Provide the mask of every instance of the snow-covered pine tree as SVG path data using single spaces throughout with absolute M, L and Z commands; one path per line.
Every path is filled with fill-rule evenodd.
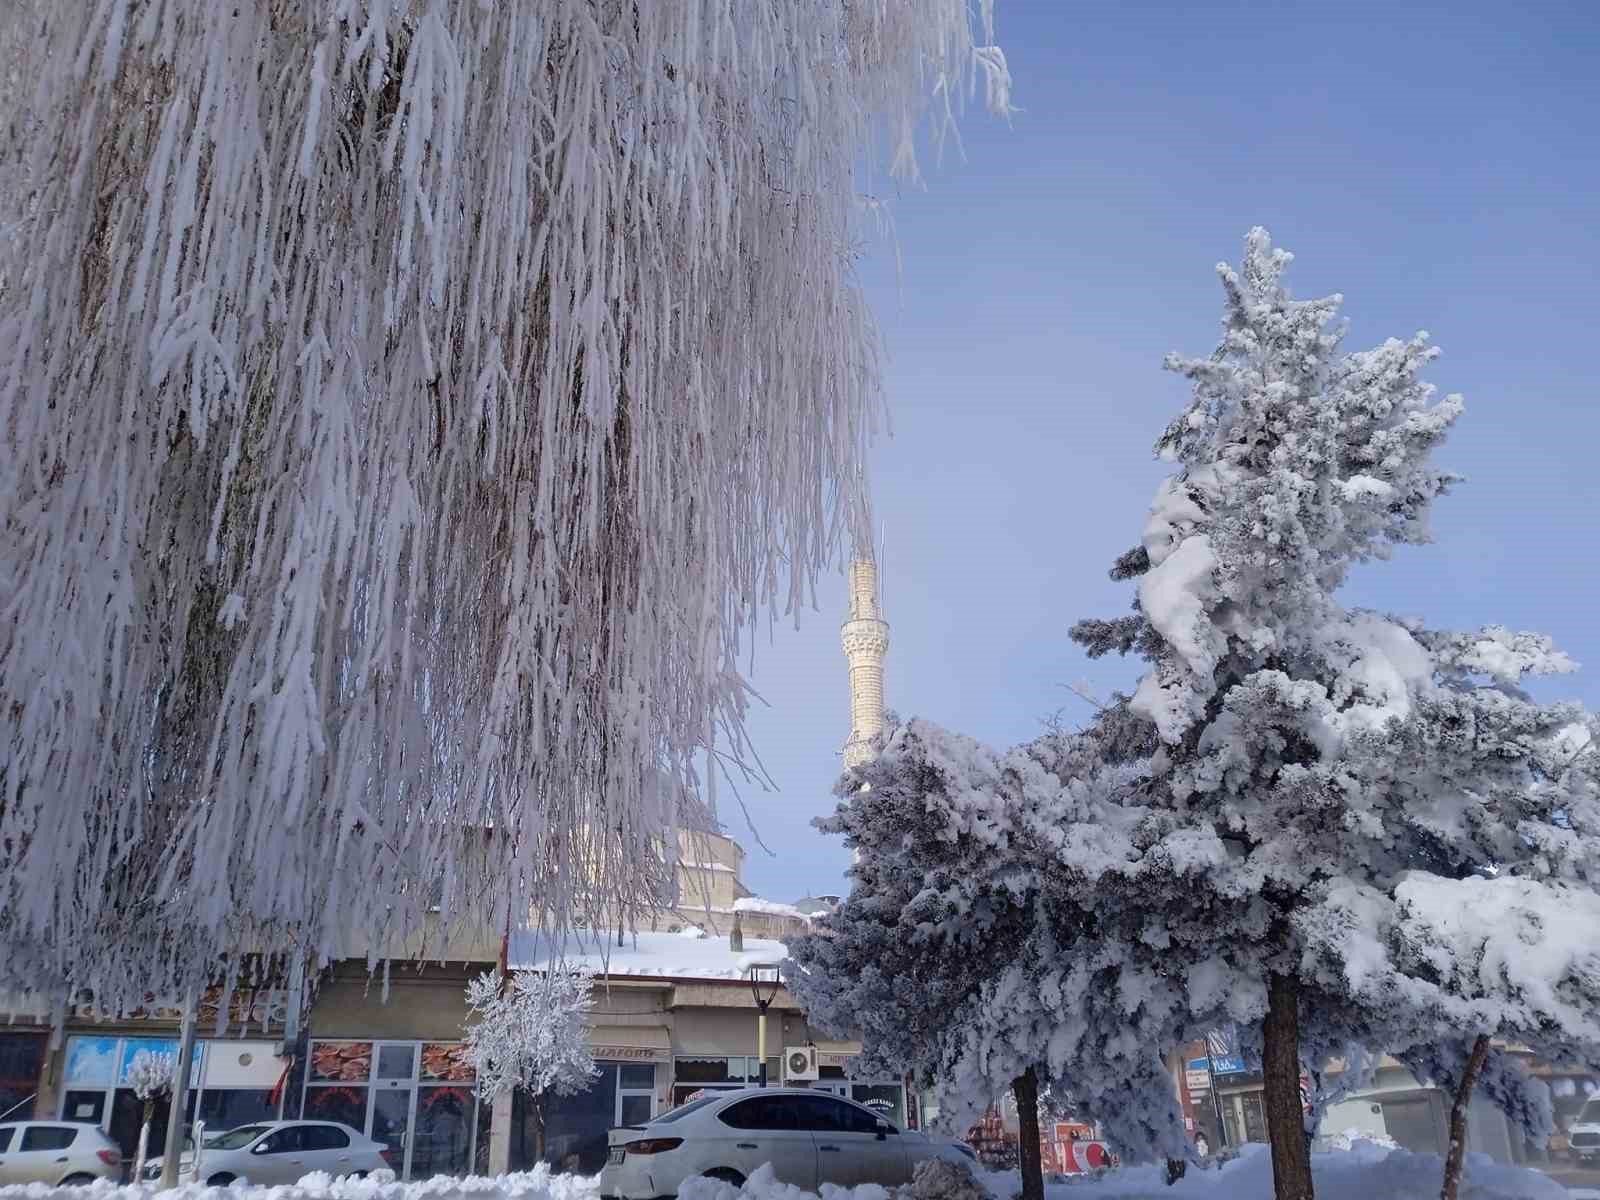
M 1176 920 L 1210 961 L 1212 941 L 1194 932 L 1230 918 L 1193 867 L 1170 823 L 1140 805 L 1153 739 L 1148 723 L 1132 719 L 1119 701 L 1082 734 L 1053 733 L 1003 754 L 922 720 L 891 726 L 878 757 L 839 781 L 840 807 L 821 827 L 843 835 L 856 854 L 850 896 L 809 934 L 791 943 L 791 987 L 814 1025 L 861 1037 L 867 1063 L 886 1069 L 911 1069 L 939 1095 L 946 1119 L 961 1127 L 1028 1073 L 1054 1092 L 1072 1096 L 1077 1115 L 1100 1123 L 1114 1146 L 1125 1155 L 1182 1160 L 1189 1152 L 1164 1055 L 1200 1030 L 1230 1015 L 1226 993 L 1212 988 L 1199 1012 L 1191 1005 L 1181 943 L 1168 928 Z
M 1274 1170 L 1279 1200 L 1307 1200 L 1313 1192 L 1297 1082 L 1302 1058 L 1315 1070 L 1348 1042 L 1422 1058 L 1443 1043 L 1460 1044 L 1462 1010 L 1445 998 L 1483 947 L 1467 932 L 1441 942 L 1438 929 L 1484 897 L 1485 912 L 1530 903 L 1541 927 L 1560 927 L 1562 889 L 1592 886 L 1594 817 L 1570 771 L 1558 771 L 1563 733 L 1585 716 L 1573 706 L 1535 704 L 1516 687 L 1524 675 L 1572 668 L 1543 638 L 1492 627 L 1463 636 L 1340 605 L 1336 595 L 1355 563 L 1385 559 L 1395 546 L 1427 542 L 1430 504 L 1457 480 L 1430 459 L 1462 407 L 1456 396 L 1437 402 L 1418 374 L 1434 354 L 1425 336 L 1346 353 L 1332 321 L 1341 298 L 1293 301 L 1280 280 L 1289 259 L 1259 228 L 1248 235 L 1241 269 L 1219 266 L 1225 292 L 1224 340 L 1208 359 L 1168 359 L 1194 385 L 1193 400 L 1159 439 L 1158 453 L 1179 468 L 1159 489 L 1140 546 L 1118 561 L 1113 576 L 1139 578 L 1134 616 L 1079 624 L 1073 634 L 1092 654 L 1136 651 L 1152 663 L 1130 704 L 1161 738 L 1145 786 L 1152 805 L 1210 862 L 1206 887 L 1232 901 L 1241 917 L 1217 929 L 1215 961 L 1190 966 L 1191 1005 L 1205 1006 L 1208 989 L 1230 990 L 1263 1017 L 1261 1036 Z M 1551 948 L 1538 969 L 1500 988 L 1491 1010 L 1550 970 L 1578 995 L 1596 972 Z M 1538 882 L 1539 900 L 1521 882 L 1478 875 L 1506 871 Z M 1471 1031 L 1505 1029 L 1489 1013 Z M 1516 1072 L 1496 1074 L 1509 1098 Z
M 643 793 L 658 767 L 685 790 L 715 741 L 743 754 L 738 645 L 762 612 L 798 603 L 866 506 L 859 483 L 879 403 L 877 341 L 852 265 L 862 158 L 915 177 L 914 135 L 930 103 L 936 141 L 978 81 L 992 109 L 1006 108 L 1006 67 L 986 28 L 991 6 L 959 0 L 856 0 L 805 4 L 327 0 L 189 5 L 11 0 L 0 14 L 0 588 L 0 984 L 89 986 L 103 1008 L 188 991 L 237 946 L 336 954 L 353 925 L 372 946 L 439 906 L 446 918 L 538 903 L 550 924 L 593 924 L 639 900 L 636 873 L 677 817 Z
M 476 1019 L 465 1028 L 466 1056 L 475 1069 L 477 1093 L 486 1102 L 520 1087 L 535 1117 L 536 1160 L 544 1159 L 546 1108 L 550 1097 L 574 1094 L 588 1086 L 598 1072 L 586 1039 L 586 1018 L 594 1006 L 592 970 L 553 965 L 546 970 L 514 972 L 507 979 L 496 972 L 488 972 L 468 982 L 467 1002 Z

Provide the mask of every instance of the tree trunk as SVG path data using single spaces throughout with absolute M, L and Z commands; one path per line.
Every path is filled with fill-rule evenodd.
M 1019 1117 L 1019 1165 L 1022 1185 L 1021 1200 L 1044 1200 L 1038 1105 L 1038 1082 L 1035 1070 L 1031 1067 L 1014 1081 L 1012 1086 Z
M 1464 1071 L 1456 1091 L 1450 1115 L 1450 1137 L 1444 1172 L 1441 1200 L 1456 1200 L 1462 1168 L 1467 1135 L 1466 1123 L 1471 1096 L 1490 1047 L 1490 1040 L 1488 1034 L 1479 1034 L 1475 1040 Z
M 1189 1114 L 1190 1102 L 1186 1093 L 1184 1058 L 1181 1049 L 1175 1049 L 1167 1055 L 1166 1065 L 1180 1109 L 1186 1118 Z M 1181 1158 L 1169 1158 L 1165 1160 L 1167 1186 L 1171 1186 L 1186 1175 L 1187 1161 Z
M 533 1110 L 535 1125 L 535 1164 L 543 1161 L 545 1156 L 546 1138 L 543 1097 L 539 1096 L 533 1099 L 531 1106 Z
M 1263 1032 L 1264 1106 L 1270 1144 L 1276 1200 L 1314 1200 L 1314 1188 L 1301 1098 L 1298 1029 L 1298 981 L 1290 976 L 1274 975 L 1269 979 L 1268 1006 Z

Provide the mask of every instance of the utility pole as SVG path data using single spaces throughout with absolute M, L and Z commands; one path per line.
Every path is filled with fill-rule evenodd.
M 177 1187 L 181 1151 L 184 1114 L 192 1072 L 196 1037 L 197 1009 L 197 991 L 191 990 L 186 996 L 183 1008 L 180 1049 L 171 1094 L 165 1139 L 161 1178 L 161 1189 L 168 1190 Z

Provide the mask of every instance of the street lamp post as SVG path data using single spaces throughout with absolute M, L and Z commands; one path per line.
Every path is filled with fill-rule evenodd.
M 774 999 L 781 983 L 781 973 L 778 964 L 753 964 L 748 967 L 751 989 L 758 1011 L 757 1045 L 759 1062 L 759 1086 L 765 1089 L 768 1085 L 768 1070 L 766 1048 L 767 1011 Z

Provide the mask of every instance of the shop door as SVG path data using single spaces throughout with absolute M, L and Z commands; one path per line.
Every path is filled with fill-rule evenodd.
M 377 1043 L 374 1048 L 374 1072 L 371 1109 L 366 1134 L 385 1147 L 384 1156 L 401 1179 L 409 1179 L 409 1155 L 415 1096 L 416 1056 L 417 1049 L 415 1043 Z

